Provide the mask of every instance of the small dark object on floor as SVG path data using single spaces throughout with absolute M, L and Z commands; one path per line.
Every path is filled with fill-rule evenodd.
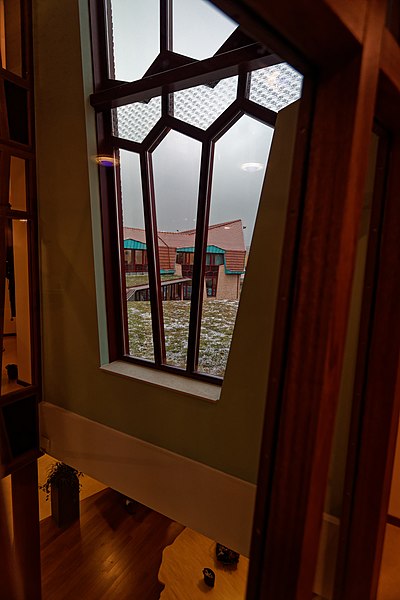
M 225 565 L 236 565 L 239 560 L 239 553 L 236 552 L 217 542 L 216 547 L 216 559 Z
M 124 507 L 128 513 L 132 515 L 134 513 L 135 505 L 134 501 L 131 499 L 127 497 L 124 500 Z
M 203 572 L 204 580 L 205 584 L 210 587 L 214 587 L 215 581 L 215 574 L 213 570 L 209 568 L 204 568 L 202 572 Z

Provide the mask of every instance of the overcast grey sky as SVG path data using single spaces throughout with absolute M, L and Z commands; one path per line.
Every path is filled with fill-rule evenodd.
M 210 220 L 211 224 L 241 218 L 245 228 L 245 244 L 250 245 L 263 180 L 273 132 L 272 128 L 244 115 L 216 144 L 214 162 L 214 173 L 212 191 Z M 154 177 L 158 226 L 159 230 L 172 231 L 190 229 L 195 226 L 201 146 L 199 142 L 172 130 L 153 153 Z M 143 228 L 143 217 L 141 183 L 138 156 L 121 150 L 121 168 L 124 226 Z M 261 170 L 253 172 L 244 171 L 240 166 L 249 162 L 259 163 L 264 166 Z
M 211 224 L 240 218 L 243 222 L 246 246 L 250 245 L 261 189 L 273 134 L 273 129 L 245 115 L 216 143 L 210 219 Z M 190 229 L 195 226 L 201 146 L 198 142 L 172 130 L 153 153 L 153 162 L 158 226 L 160 230 L 173 231 Z M 159 52 L 158 39 L 158 0 L 135 1 L 135 15 L 132 19 L 132 0 L 113 0 L 112 5 L 115 36 L 116 79 L 132 80 L 141 77 Z M 199 59 L 212 55 L 235 28 L 236 24 L 207 2 L 203 0 L 173 0 L 175 51 Z M 121 150 L 121 170 L 124 226 L 143 228 L 142 196 L 138 156 Z M 262 167 L 259 171 L 249 172 L 242 169 L 242 165 L 250 162 L 259 163 Z
M 112 15 L 115 34 L 114 39 L 115 75 L 117 79 L 131 81 L 142 77 L 145 72 L 159 53 L 159 0 L 112 0 Z M 173 27 L 174 51 L 197 59 L 201 59 L 212 56 L 238 25 L 206 0 L 173 0 Z

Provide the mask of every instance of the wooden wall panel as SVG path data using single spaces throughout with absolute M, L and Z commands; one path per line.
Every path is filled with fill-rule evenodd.
M 398 197 L 400 182 L 399 168 L 400 158 L 400 138 L 396 136 L 392 145 L 391 166 L 388 181 L 387 203 L 382 241 L 373 328 L 366 385 L 365 406 L 362 423 L 362 436 L 360 442 L 359 464 L 353 500 L 350 535 L 346 555 L 346 575 L 343 588 L 340 592 L 340 599 L 349 600 L 356 597 L 374 600 L 376 596 L 388 505 L 400 406 L 400 384 L 399 371 L 400 349 L 400 322 L 398 316 L 398 299 L 400 295 L 400 262 L 399 258 L 400 216 Z M 353 573 L 365 573 L 362 578 L 355 577 Z
M 281 375 L 282 389 L 281 412 L 277 426 L 279 430 L 270 478 L 263 482 L 270 488 L 263 523 L 255 523 L 248 598 L 307 599 L 311 597 L 332 438 L 340 378 L 356 244 L 367 164 L 367 154 L 374 115 L 382 30 L 385 16 L 382 3 L 371 1 L 362 54 L 352 56 L 333 73 L 326 70 L 318 85 L 310 153 L 307 187 L 296 278 L 295 297 L 286 365 Z M 263 477 L 262 454 L 259 484 Z M 259 584 L 255 585 L 258 568 Z
M 356 51 L 362 41 L 366 18 L 366 11 L 368 0 L 355 0 L 350 3 L 345 0 L 314 1 L 304 0 L 282 0 L 278 3 L 274 0 L 213 0 L 213 2 L 233 18 L 258 41 L 265 42 L 267 46 L 273 42 L 275 51 L 279 54 L 286 53 L 286 57 L 294 66 L 301 56 L 312 64 L 325 67 L 329 64 L 335 67 L 350 53 Z M 280 47 L 283 38 L 286 42 Z

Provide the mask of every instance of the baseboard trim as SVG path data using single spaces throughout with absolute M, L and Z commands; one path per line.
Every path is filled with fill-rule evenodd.
M 190 459 L 121 432 L 46 402 L 41 402 L 40 407 L 41 447 L 50 455 L 69 464 L 127 496 L 247 556 L 249 552 L 256 490 L 255 485 Z

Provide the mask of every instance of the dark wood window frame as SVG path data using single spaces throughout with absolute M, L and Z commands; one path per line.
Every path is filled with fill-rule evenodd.
M 96 111 L 99 154 L 118 156 L 119 149 L 137 153 L 140 158 L 148 266 L 155 364 L 128 355 L 127 313 L 121 276 L 124 259 L 118 246 L 118 239 L 122 239 L 121 208 L 116 213 L 116 191 L 121 194 L 117 165 L 115 180 L 113 170 L 101 169 L 100 175 L 109 347 L 110 361 L 120 359 L 143 364 L 176 373 L 221 384 L 222 378 L 197 372 L 206 262 L 206 253 L 215 143 L 245 114 L 272 127 L 275 125 L 276 113 L 249 100 L 249 73 L 254 70 L 283 62 L 278 56 L 243 33 L 241 39 L 243 46 L 230 46 L 229 39 L 214 56 L 200 61 L 191 60 L 188 64 L 169 65 L 169 69 L 159 72 L 152 66 L 142 79 L 127 83 L 114 80 L 113 76 L 110 25 L 107 19 L 108 1 L 102 2 L 91 1 L 92 39 L 95 90 L 90 100 Z M 191 299 L 189 334 L 186 369 L 166 365 L 162 299 L 155 211 L 155 199 L 152 169 L 152 153 L 171 129 L 200 141 L 202 145 Z M 173 117 L 173 92 L 220 80 L 238 74 L 237 98 L 205 131 Z M 161 96 L 162 116 L 141 144 L 113 136 L 111 109 L 134 102 L 147 101 L 156 96 Z M 172 3 L 168 0 L 160 0 L 160 57 L 170 60 L 172 44 Z

